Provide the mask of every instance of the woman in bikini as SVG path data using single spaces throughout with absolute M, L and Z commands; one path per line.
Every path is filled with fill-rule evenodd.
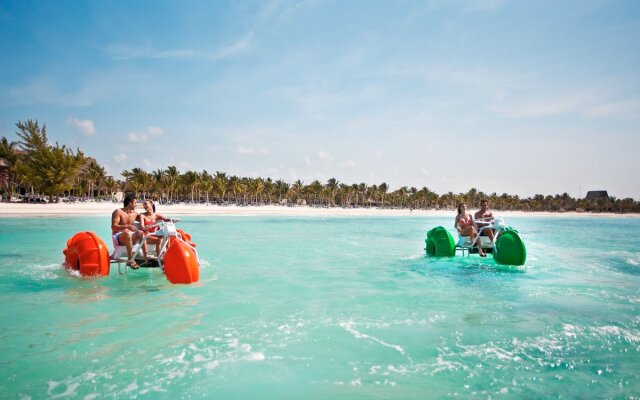
M 455 219 L 454 226 L 460 234 L 462 236 L 469 236 L 472 244 L 477 235 L 477 232 L 471 215 L 466 213 L 466 203 L 460 203 L 458 207 L 458 213 Z M 478 250 L 478 254 L 482 257 L 486 257 L 486 255 L 483 251 L 479 239 L 477 243 Z
M 154 231 L 158 229 L 156 223 L 160 221 L 165 221 L 166 222 L 170 220 L 160 215 L 155 213 L 155 204 L 150 200 L 145 200 L 143 203 L 144 213 L 139 214 L 138 219 L 142 230 L 149 233 L 156 232 Z M 151 235 L 147 235 L 146 238 L 147 243 L 151 244 L 155 244 L 156 256 L 159 254 L 160 250 L 161 238 Z

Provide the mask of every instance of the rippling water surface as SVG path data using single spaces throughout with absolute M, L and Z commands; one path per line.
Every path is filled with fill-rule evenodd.
M 0 219 L 0 398 L 67 398 L 127 397 L 168 398 L 417 398 L 457 396 L 532 398 L 565 397 L 639 397 L 640 381 L 640 218 L 584 218 L 518 217 L 506 221 L 520 231 L 529 251 L 525 268 L 496 267 L 491 258 L 434 259 L 423 256 L 425 230 L 438 225 L 452 226 L 453 217 L 441 218 L 188 217 L 179 226 L 191 234 L 203 260 L 200 283 L 190 286 L 172 285 L 156 270 L 139 270 L 120 277 L 114 267 L 109 278 L 88 279 L 70 275 L 61 268 L 62 251 L 67 239 L 79 230 L 91 230 L 108 240 L 109 217 Z

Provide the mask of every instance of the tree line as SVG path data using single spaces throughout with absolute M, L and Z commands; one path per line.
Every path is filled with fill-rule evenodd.
M 477 208 L 481 199 L 487 199 L 493 209 L 532 211 L 640 212 L 640 203 L 631 198 L 619 199 L 612 197 L 591 200 L 574 198 L 565 193 L 558 195 L 536 195 L 526 198 L 508 194 L 485 193 L 473 187 L 465 193 L 449 193 L 438 194 L 425 187 L 420 188 L 404 186 L 392 191 L 387 184 L 343 183 L 332 177 L 325 183 L 315 180 L 306 184 L 300 180 L 290 183 L 280 179 L 241 177 L 217 171 L 213 173 L 192 171 L 181 172 L 175 166 L 149 171 L 137 168 L 121 171 L 122 180 L 107 175 L 105 168 L 94 159 L 86 156 L 80 149 L 73 150 L 58 143 L 49 143 L 45 124 L 41 127 L 37 121 L 16 122 L 18 141 L 9 141 L 5 136 L 0 139 L 0 157 L 7 161 L 4 183 L 1 189 L 4 199 L 17 194 L 46 195 L 55 203 L 62 197 L 112 200 L 118 192 L 128 192 L 136 194 L 140 198 L 152 198 L 164 204 L 180 202 L 250 205 L 286 204 L 291 205 L 301 204 L 326 207 L 367 207 L 421 209 L 455 209 L 459 203 L 464 202 L 471 208 Z

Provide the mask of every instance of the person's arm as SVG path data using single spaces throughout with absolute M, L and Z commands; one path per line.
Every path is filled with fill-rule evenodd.
M 460 215 L 457 215 L 455 219 L 454 226 L 456 230 L 460 233 L 461 232 L 461 228 L 459 227 L 459 223 Z
M 162 216 L 163 215 L 156 214 L 156 223 L 158 219 L 159 220 L 160 220 L 164 222 L 168 222 L 171 220 Z
M 483 224 L 481 222 L 477 222 L 476 219 L 476 215 L 474 214 L 469 214 L 469 217 L 471 221 L 473 227 L 478 231 Z
M 145 232 L 148 231 L 148 228 L 146 228 L 147 225 L 145 216 L 142 214 L 137 214 L 139 215 L 135 218 L 139 221 L 140 225 L 140 229 Z

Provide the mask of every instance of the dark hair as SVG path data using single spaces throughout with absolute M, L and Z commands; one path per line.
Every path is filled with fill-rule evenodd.
M 486 199 L 482 199 L 480 202 L 480 204 L 484 203 L 488 203 L 488 200 Z
M 461 209 L 462 205 L 466 205 L 465 206 L 467 205 L 464 203 L 459 203 L 457 210 L 458 210 L 458 215 L 462 214 L 461 213 Z
M 126 207 L 137 198 L 132 194 L 127 194 L 129 195 L 126 195 L 123 201 L 124 207 Z

